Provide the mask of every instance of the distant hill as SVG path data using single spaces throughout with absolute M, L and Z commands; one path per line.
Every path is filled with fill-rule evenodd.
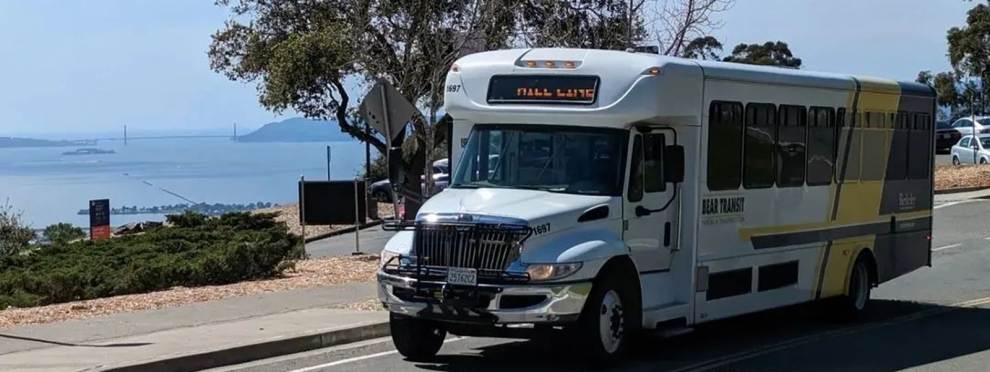
M 81 146 L 92 145 L 92 141 L 57 141 L 27 138 L 7 137 L 0 137 L 0 148 L 32 147 L 58 147 Z
M 350 135 L 343 133 L 335 122 L 313 120 L 302 118 L 291 118 L 282 121 L 267 124 L 253 132 L 237 138 L 238 142 L 327 142 L 352 141 L 353 139 Z

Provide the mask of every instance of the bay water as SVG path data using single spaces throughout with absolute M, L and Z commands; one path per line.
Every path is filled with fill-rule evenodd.
M 327 180 L 326 146 L 332 146 L 331 177 L 338 180 L 351 179 L 362 173 L 365 159 L 364 145 L 357 142 L 309 143 L 238 143 L 225 138 L 181 139 L 134 140 L 125 145 L 120 141 L 101 141 L 97 147 L 102 150 L 114 150 L 114 154 L 90 155 L 62 155 L 76 149 L 68 147 L 0 149 L 0 207 L 6 203 L 21 212 L 26 222 L 38 229 L 59 222 L 67 222 L 84 228 L 88 227 L 88 215 L 77 215 L 78 210 L 88 208 L 88 201 L 94 199 L 110 199 L 111 208 L 126 206 L 147 207 L 188 203 L 171 192 L 198 203 L 246 204 L 256 202 L 288 203 L 298 199 L 297 183 L 301 175 L 310 180 Z M 139 221 L 163 221 L 164 215 L 139 214 L 135 215 L 111 215 L 111 225 L 116 226 Z

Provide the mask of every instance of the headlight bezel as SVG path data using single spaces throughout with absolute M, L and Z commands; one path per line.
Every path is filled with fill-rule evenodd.
M 562 279 L 573 275 L 579 271 L 583 267 L 583 263 L 579 262 L 570 262 L 566 263 L 536 263 L 526 264 L 525 270 L 532 282 L 544 282 Z
M 379 267 L 384 267 L 385 265 L 390 263 L 394 265 L 401 266 L 407 266 L 415 264 L 415 258 L 411 255 L 401 253 L 387 250 L 383 250 L 380 254 L 380 258 Z

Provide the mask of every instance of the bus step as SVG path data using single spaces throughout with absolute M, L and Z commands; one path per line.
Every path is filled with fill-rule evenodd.
M 656 334 L 662 338 L 666 338 L 678 336 L 693 332 L 694 328 L 686 326 L 686 319 L 682 318 L 673 319 L 658 323 L 656 327 Z

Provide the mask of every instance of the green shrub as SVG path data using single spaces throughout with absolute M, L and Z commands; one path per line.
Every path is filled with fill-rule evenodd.
M 168 218 L 175 226 L 154 228 L 141 235 L 127 236 L 99 242 L 82 241 L 46 247 L 37 254 L 0 257 L 0 309 L 10 306 L 25 307 L 127 294 L 150 292 L 178 286 L 188 287 L 227 284 L 247 280 L 270 278 L 278 275 L 288 266 L 281 264 L 294 255 L 300 242 L 298 237 L 289 234 L 286 225 L 274 222 L 274 215 L 252 215 L 248 213 L 233 213 L 214 218 L 186 213 Z
M 45 228 L 42 235 L 48 240 L 54 244 L 65 244 L 71 241 L 81 239 L 86 237 L 86 234 L 83 229 L 79 228 L 67 223 L 60 223 L 52 225 Z
M 35 237 L 34 231 L 23 223 L 20 213 L 16 211 L 9 204 L 5 203 L 0 206 L 0 257 L 15 255 L 19 254 L 28 247 L 30 243 Z M 0 265 L 0 270 L 4 267 Z

